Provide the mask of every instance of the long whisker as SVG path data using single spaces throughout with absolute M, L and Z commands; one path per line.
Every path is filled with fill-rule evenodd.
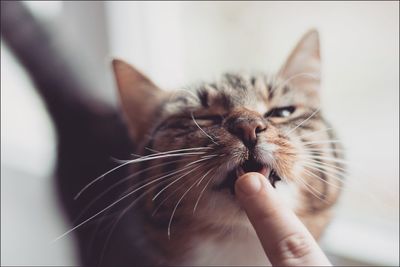
M 332 183 L 328 182 L 328 181 L 323 179 L 317 175 L 306 169 L 302 170 L 305 171 L 307 174 L 312 176 L 325 183 L 338 189 L 342 189 L 342 187 Z
M 142 159 L 156 156 L 161 155 L 169 154 L 173 153 L 186 152 L 195 152 L 199 150 L 201 150 L 212 149 L 209 147 L 200 147 L 186 148 L 173 150 L 165 151 L 159 151 L 146 147 L 144 148 L 146 149 L 156 153 L 154 153 L 149 155 L 142 155 L 131 153 L 131 155 L 136 156 L 138 160 L 140 158 Z M 129 161 L 130 160 L 122 160 L 114 158 L 113 159 L 114 161 L 122 163 Z M 204 153 L 206 152 L 202 151 L 200 151 Z
M 341 181 L 344 179 L 341 179 L 334 175 L 335 174 L 339 176 L 340 177 L 342 177 L 345 173 L 334 170 L 328 170 L 331 172 L 327 172 L 327 170 L 322 167 L 318 165 L 314 165 L 306 163 L 303 163 L 306 167 L 323 173 L 339 181 Z
M 310 119 L 316 114 L 320 111 L 320 107 L 317 109 L 308 117 L 295 127 L 284 134 L 286 135 L 290 135 L 290 133 L 291 133 L 299 127 Z
M 344 168 L 340 167 L 336 165 L 331 164 L 324 162 L 316 160 L 309 159 L 307 160 L 302 160 L 301 162 L 308 164 L 309 164 L 312 166 L 321 167 L 325 167 L 325 166 L 329 169 L 327 170 L 331 170 L 342 173 L 343 174 L 347 173 L 348 170 Z
M 154 186 L 147 190 L 138 197 L 126 208 L 122 211 L 116 219 L 111 228 L 105 240 L 101 255 L 99 261 L 99 265 L 100 265 L 104 256 L 107 245 L 115 229 L 119 222 L 128 211 L 137 203 L 150 192 L 156 185 L 154 185 Z M 161 183 L 163 182 L 165 181 L 161 181 Z
M 207 187 L 211 181 L 212 181 L 215 176 L 211 176 L 211 177 L 207 182 L 200 193 L 198 198 L 194 206 L 193 213 L 194 214 L 196 210 L 200 200 Z
M 303 158 L 306 159 L 316 159 L 327 160 L 333 162 L 339 163 L 341 164 L 347 165 L 351 164 L 347 161 L 342 159 L 331 157 L 313 155 L 305 154 L 297 154 L 300 156 L 307 156 Z
M 203 147 L 197 147 L 189 148 L 179 149 L 167 151 L 160 151 L 153 148 L 145 147 L 143 148 L 149 151 L 156 153 L 151 155 L 159 154 L 163 154 L 173 152 L 182 152 L 189 151 L 202 150 L 213 149 L 210 147 L 207 146 Z
M 183 188 L 187 183 L 191 181 L 189 178 L 188 180 L 184 181 L 181 185 L 171 192 L 168 196 L 164 198 L 162 202 L 160 202 L 160 203 L 154 210 L 152 214 L 153 217 L 157 212 L 167 200 L 177 192 Z
M 300 162 L 304 165 L 318 168 L 318 170 L 324 170 L 332 172 L 341 176 L 342 176 L 348 173 L 348 170 L 344 168 L 338 166 L 334 164 L 330 164 L 326 162 L 320 160 L 309 158 L 307 159 L 302 159 Z
M 140 171 L 123 178 L 119 181 L 97 196 L 85 207 L 75 220 L 74 223 L 80 219 L 91 206 L 97 201 L 109 192 L 118 186 L 127 181 L 135 177 L 140 174 L 144 173 L 147 171 L 160 167 L 170 164 L 180 162 L 187 161 L 187 159 L 179 159 L 181 160 L 176 160 L 162 163 L 146 168 Z M 146 182 L 150 179 L 152 179 L 152 177 L 150 177 L 141 182 L 142 184 Z M 169 174 L 177 170 L 175 170 L 168 172 L 161 175 Z M 137 183 L 138 184 L 134 185 L 132 186 L 134 187 L 141 183 Z M 185 169 L 180 170 L 183 171 L 187 169 Z M 186 167 L 185 165 L 183 168 Z
M 80 190 L 74 198 L 74 200 L 78 199 L 81 194 L 98 181 L 100 180 L 107 175 L 120 168 L 129 164 L 131 164 L 141 162 L 158 159 L 162 158 L 173 157 L 179 157 L 185 155 L 195 155 L 204 154 L 201 152 L 191 152 L 193 153 L 188 153 L 170 154 L 157 156 L 153 157 L 130 160 L 114 168 L 99 176 L 90 182 L 84 187 Z
M 202 177 L 203 178 L 199 179 L 198 184 L 197 182 L 197 186 L 199 186 L 203 180 L 212 170 L 211 168 L 210 170 L 205 173 Z
M 109 233 L 106 239 L 104 247 L 101 255 L 100 262 L 101 263 L 104 253 L 110 238 L 118 223 L 127 212 L 138 202 L 156 187 L 163 183 L 167 182 L 172 179 L 173 179 L 173 177 L 169 177 L 171 178 L 162 181 L 152 186 L 138 197 L 126 208 L 122 211 L 116 220 L 113 224 Z M 128 189 L 128 190 L 123 193 L 124 194 L 125 194 L 131 190 L 133 189 L 131 188 Z
M 158 151 L 152 148 L 146 147 L 145 148 L 145 149 L 151 151 L 151 152 L 155 152 L 155 154 L 152 154 L 149 156 L 154 155 L 163 154 L 172 153 L 192 151 L 203 150 L 212 149 L 209 147 L 200 147 L 186 148 L 173 150 L 167 151 Z
M 172 156 L 187 155 L 199 155 L 206 154 L 206 152 L 202 151 L 198 152 L 190 152 L 174 153 L 154 154 L 146 156 L 143 156 L 139 158 L 126 160 L 116 159 L 118 161 L 122 163 L 135 163 L 142 162 L 155 159 L 164 158 Z
M 172 192 L 171 192 L 169 196 L 164 199 L 156 208 L 151 215 L 154 216 L 162 205 L 164 203 L 174 194 L 178 191 L 184 186 L 187 185 L 185 184 L 191 180 L 188 180 L 181 184 L 182 185 L 177 188 Z M 197 184 L 197 186 L 199 185 L 204 178 L 205 177 L 213 170 L 211 169 L 205 173 L 202 177 Z
M 333 130 L 333 128 L 325 128 L 325 129 L 314 131 L 307 133 L 303 135 L 297 136 L 297 138 L 302 138 L 313 135 L 318 134 L 316 133 L 326 132 L 330 130 Z
M 296 181 L 300 181 L 305 187 L 304 188 L 314 196 L 318 199 L 322 201 L 327 204 L 329 204 L 326 200 L 320 197 L 322 195 L 321 192 L 320 192 L 314 188 L 302 179 L 299 176 L 297 180 L 296 178 Z M 312 192 L 315 191 L 316 193 Z M 320 196 L 316 195 L 319 194 Z
M 347 152 L 345 150 L 336 148 L 337 149 L 327 148 L 320 148 L 322 149 L 314 148 L 308 149 L 304 148 L 303 150 L 307 152 L 328 152 L 326 153 L 334 152 L 339 153 L 343 153 Z
M 339 167 L 322 164 L 319 162 L 312 162 L 308 161 L 308 162 L 303 161 L 302 164 L 311 168 L 312 167 L 316 170 L 324 171 L 333 173 L 338 175 L 341 176 L 345 175 L 348 172 L 344 169 Z M 335 167 L 337 168 L 334 168 Z M 316 168 L 318 169 L 315 169 Z
M 152 199 L 153 201 L 164 191 L 178 181 L 193 171 L 202 166 L 200 165 L 190 170 L 186 173 L 179 177 L 175 180 L 166 186 L 157 193 Z M 208 157 L 203 159 L 197 160 L 188 164 L 188 166 L 191 165 L 202 162 L 209 159 L 209 158 L 219 156 L 217 155 L 211 155 Z
M 325 174 L 334 179 L 338 181 L 344 187 L 341 189 L 347 190 L 351 190 L 351 192 L 355 191 L 364 195 L 370 199 L 374 201 L 380 201 L 377 197 L 377 196 L 365 190 L 361 190 L 363 189 L 365 184 L 359 178 L 358 180 L 359 176 L 358 174 L 357 177 L 352 177 L 352 174 L 343 169 L 345 172 L 334 172 L 338 175 L 335 175 L 332 171 L 332 169 L 326 167 L 319 164 L 319 165 L 314 165 L 310 166 L 310 165 L 305 166 L 309 169 L 312 169 Z M 359 172 L 364 176 L 370 178 L 369 182 L 371 182 L 378 181 L 369 174 L 365 172 L 364 172 L 362 168 L 356 170 Z M 343 185 L 349 184 L 353 183 L 358 186 L 347 187 Z M 386 203 L 381 203 L 378 205 L 384 205 L 391 208 L 394 206 L 389 205 L 385 202 Z M 343 179 L 344 175 L 350 178 L 349 179 Z M 356 166 L 352 165 L 352 169 L 353 169 L 358 166 Z M 356 179 L 350 179 L 351 178 L 350 177 L 354 178 L 358 178 Z M 317 168 L 313 167 L 317 166 Z M 335 166 L 330 166 L 333 167 Z M 325 169 L 320 169 L 323 168 Z
M 162 151 L 159 151 L 152 148 L 146 147 L 143 148 L 151 152 L 156 153 L 162 153 Z
M 155 153 L 146 155 L 142 155 L 134 153 L 129 154 L 132 156 L 134 156 L 137 158 L 146 158 L 159 155 L 163 155 L 171 153 L 182 152 L 182 151 L 191 152 L 195 152 L 200 149 L 197 148 L 193 149 L 183 149 L 167 151 L 159 151 L 149 148 L 145 147 L 144 149 L 148 150 Z M 130 160 L 125 160 L 115 159 L 122 162 L 125 162 Z
M 315 144 L 322 144 L 337 143 L 341 143 L 341 141 L 339 140 L 323 140 L 321 141 L 314 141 L 304 142 L 301 144 L 305 145 L 310 146 L 308 145 Z
M 152 199 L 153 201 L 163 192 L 168 188 L 186 176 L 195 170 L 201 167 L 201 165 L 200 165 L 196 167 L 195 167 L 179 177 L 170 183 L 159 191 Z
M 175 213 L 177 209 L 177 208 L 183 199 L 187 194 L 196 184 L 196 182 L 194 182 L 182 195 L 180 199 L 178 201 L 174 208 L 169 221 L 167 233 L 168 233 L 168 239 L 170 239 L 170 231 L 173 218 Z
M 90 217 L 84 221 L 80 223 L 55 239 L 51 242 L 54 242 L 62 238 L 70 233 L 75 230 L 79 228 L 94 218 L 108 210 L 112 207 L 141 189 L 146 187 L 167 177 L 171 175 L 173 175 L 173 173 L 171 174 L 165 175 L 156 179 L 153 180 L 139 187 L 127 194 L 126 194 L 119 199 L 115 201 L 101 210 Z
M 194 117 L 193 112 L 191 114 L 192 119 L 197 127 L 211 140 L 214 144 L 219 145 L 218 143 L 214 141 L 214 139 L 201 128 L 197 122 Z

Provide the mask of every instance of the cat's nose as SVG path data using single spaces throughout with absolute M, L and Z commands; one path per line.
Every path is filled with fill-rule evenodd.
M 267 126 L 263 119 L 258 116 L 251 116 L 241 115 L 243 116 L 231 117 L 228 123 L 228 131 L 240 138 L 246 146 L 250 148 L 256 145 L 259 134 L 267 129 Z
M 233 133 L 239 137 L 243 141 L 246 146 L 251 147 L 255 146 L 257 142 L 257 138 L 259 133 L 264 131 L 266 130 L 266 126 L 259 120 L 255 120 L 247 121 L 249 120 L 245 120 L 237 122 L 233 128 Z

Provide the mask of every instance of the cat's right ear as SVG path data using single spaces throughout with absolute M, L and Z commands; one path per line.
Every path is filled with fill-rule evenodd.
M 299 88 L 310 88 L 317 92 L 320 87 L 321 68 L 320 45 L 318 30 L 313 29 L 304 34 L 304 35 L 293 50 L 278 74 L 279 77 Z
M 123 112 L 127 120 L 130 134 L 135 143 L 139 143 L 144 138 L 145 134 L 149 131 L 155 116 L 156 111 L 163 98 L 164 92 L 157 87 L 153 82 L 144 75 L 127 63 L 121 60 L 115 59 L 112 62 L 114 73 L 118 89 Z

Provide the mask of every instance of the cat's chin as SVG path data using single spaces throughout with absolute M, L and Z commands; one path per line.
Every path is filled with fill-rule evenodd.
M 223 181 L 214 187 L 215 190 L 220 191 L 225 190 L 229 190 L 232 195 L 235 195 L 235 183 L 239 177 L 247 173 L 251 172 L 255 172 L 259 173 L 269 180 L 272 186 L 275 187 L 275 182 L 282 180 L 276 173 L 274 169 L 273 169 L 267 165 L 252 159 L 253 160 L 246 160 L 243 164 L 239 165 L 228 173 Z

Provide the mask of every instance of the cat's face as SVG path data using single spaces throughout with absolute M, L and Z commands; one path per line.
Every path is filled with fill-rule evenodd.
M 140 141 L 139 150 L 149 155 L 162 152 L 133 171 L 148 169 L 142 179 L 145 182 L 151 182 L 147 188 L 147 208 L 153 215 L 155 219 L 168 222 L 170 227 L 173 217 L 183 224 L 184 218 L 193 218 L 197 214 L 197 220 L 216 227 L 221 226 L 243 225 L 248 223 L 235 198 L 234 183 L 239 176 L 246 172 L 259 172 L 283 193 L 283 198 L 289 202 L 298 213 L 314 213 L 329 207 L 337 197 L 339 182 L 338 168 L 343 168 L 337 163 L 338 151 L 330 128 L 321 115 L 319 96 L 319 46 L 317 32 L 311 32 L 302 39 L 278 74 L 272 78 L 262 75 L 227 74 L 217 81 L 167 93 L 159 90 L 146 78 L 120 60 L 114 63 L 122 100 L 130 124 L 133 138 Z

